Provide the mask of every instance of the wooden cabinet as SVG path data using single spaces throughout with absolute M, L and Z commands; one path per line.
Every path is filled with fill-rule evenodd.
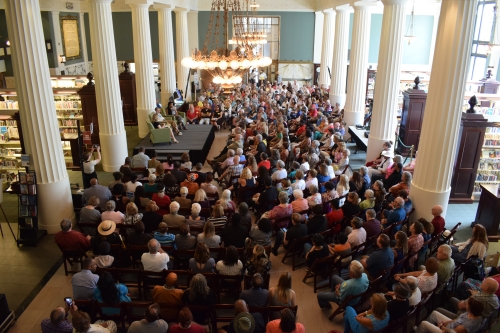
M 129 71 L 126 65 L 126 70 L 119 75 L 119 81 L 122 104 L 124 123 L 126 125 L 137 125 L 137 102 L 136 87 L 135 74 Z
M 454 163 L 454 167 L 451 184 L 450 202 L 455 203 L 473 203 L 472 197 L 477 171 L 481 157 L 486 127 L 491 126 L 487 119 L 480 114 L 467 113 L 463 113 L 459 133 L 456 156 Z
M 427 95 L 424 91 L 418 88 L 418 84 L 414 87 L 403 92 L 403 104 L 399 134 L 399 135 L 404 145 L 409 146 L 414 145 L 414 151 L 418 150 L 418 147 L 425 108 Z M 408 153 L 409 149 L 400 146 L 398 150 L 400 154 L 404 154 Z
M 91 123 L 93 127 L 93 132 L 91 136 L 92 142 L 94 144 L 100 144 L 99 133 L 99 128 L 97 112 L 97 107 L 95 91 L 95 87 L 93 81 L 89 80 L 88 84 L 82 87 L 78 92 L 81 98 L 83 121 L 84 128 L 86 131 L 90 130 Z

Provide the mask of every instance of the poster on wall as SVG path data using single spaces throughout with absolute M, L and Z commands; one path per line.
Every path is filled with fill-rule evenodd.
M 63 46 L 63 50 L 66 60 L 70 60 L 82 58 L 81 57 L 80 38 L 79 34 L 78 23 L 78 17 L 76 16 L 69 15 L 60 17 L 61 25 L 61 30 Z

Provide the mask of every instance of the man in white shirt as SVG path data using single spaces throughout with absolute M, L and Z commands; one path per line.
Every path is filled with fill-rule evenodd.
M 144 253 L 141 257 L 141 261 L 143 265 L 145 271 L 149 271 L 156 272 L 162 271 L 163 269 L 168 270 L 167 264 L 169 261 L 169 257 L 167 253 L 161 249 L 159 242 L 155 239 L 151 239 L 148 244 L 149 253 Z
M 351 246 L 351 248 L 352 248 L 365 242 L 366 240 L 366 232 L 364 228 L 361 226 L 363 226 L 363 222 L 360 218 L 356 217 L 353 217 L 352 221 L 351 219 L 351 224 L 352 230 L 348 235 L 348 242 Z
M 132 158 L 132 167 L 135 168 L 147 168 L 150 157 L 145 154 L 145 147 L 140 147 L 139 150 L 138 154 L 134 155 Z
M 303 157 L 303 161 L 301 165 L 300 164 L 300 169 L 304 174 L 308 172 L 310 168 L 309 162 L 308 162 L 306 157 Z
M 273 173 L 271 177 L 273 181 L 276 181 L 287 178 L 287 172 L 285 168 L 285 164 L 283 161 L 279 160 L 278 161 L 276 165 L 277 166 L 277 170 Z M 277 188 L 281 188 L 281 183 L 277 183 Z

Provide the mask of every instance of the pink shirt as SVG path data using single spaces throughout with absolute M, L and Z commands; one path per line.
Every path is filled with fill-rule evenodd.
M 306 199 L 295 199 L 295 200 L 291 202 L 292 208 L 293 208 L 293 212 L 296 213 L 309 209 L 309 207 L 308 203 Z
M 266 327 L 266 333 L 283 333 L 279 326 L 281 320 L 280 319 L 276 319 L 269 322 Z M 303 325 L 300 323 L 296 323 L 296 330 L 295 330 L 291 333 L 305 333 L 305 329 Z

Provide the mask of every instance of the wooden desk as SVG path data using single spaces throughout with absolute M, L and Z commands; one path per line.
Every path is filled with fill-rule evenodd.
M 348 129 L 348 133 L 349 133 L 356 144 L 357 148 L 355 152 L 356 154 L 358 150 L 367 151 L 368 140 L 369 139 L 365 137 L 365 130 L 363 129 L 358 129 L 354 126 L 349 126 Z
M 476 215 L 475 222 L 480 224 L 485 227 L 488 236 L 488 240 L 497 242 L 500 237 L 498 235 L 498 231 L 500 219 L 500 199 L 486 188 L 481 185 L 481 193 L 478 207 Z

